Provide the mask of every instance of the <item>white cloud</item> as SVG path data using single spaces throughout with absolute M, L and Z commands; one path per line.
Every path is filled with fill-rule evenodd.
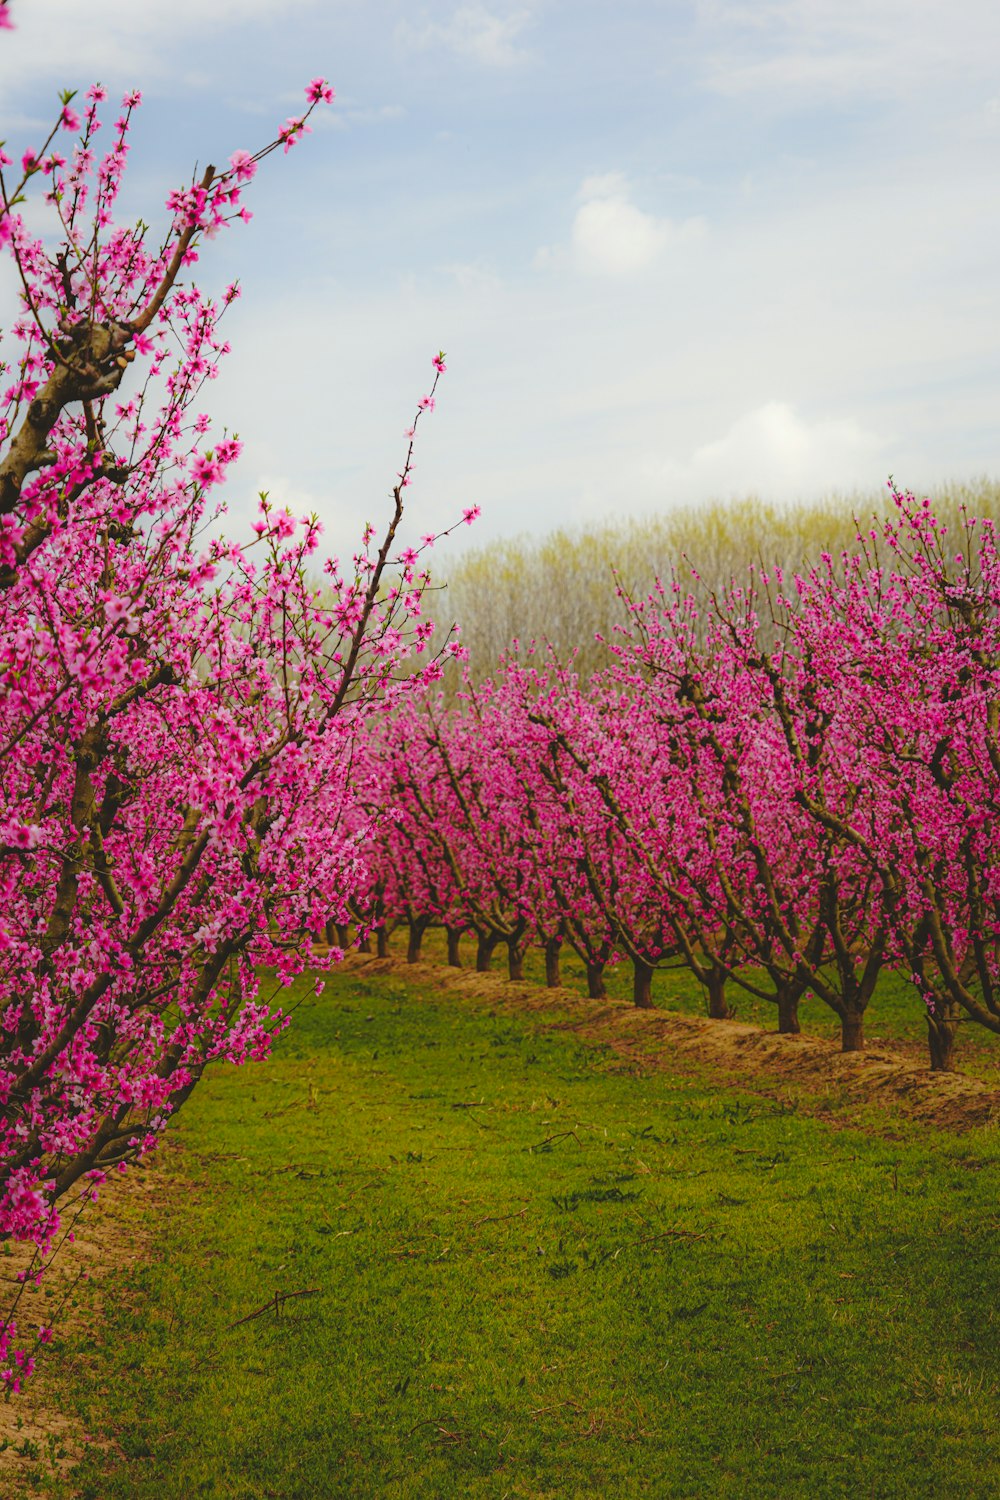
M 90 0 L 83 6 L 76 0 L 48 0 L 17 5 L 16 29 L 0 50 L 0 91 L 10 94 L 40 77 L 57 78 L 68 87 L 99 81 L 142 85 L 154 77 L 177 77 L 177 53 L 188 49 L 193 38 L 205 46 L 215 33 L 229 33 L 255 19 L 266 20 L 275 12 L 271 0 L 181 0 Z M 289 13 L 318 8 L 318 0 L 285 0 L 283 10 Z M 184 61 L 188 68 L 198 59 L 188 51 Z
M 406 111 L 400 104 L 388 104 L 380 106 L 355 106 L 338 99 L 337 106 L 334 110 L 322 113 L 317 118 L 317 122 L 326 128 L 337 130 L 345 130 L 355 127 L 391 123 L 404 118 Z
M 869 490 L 882 479 L 879 455 L 886 451 L 883 441 L 852 418 L 833 418 L 807 423 L 786 402 L 771 400 L 739 418 L 721 438 L 698 447 L 685 462 L 670 461 L 648 466 L 646 479 L 663 495 L 682 498 L 716 496 L 722 498 L 757 493 L 775 500 L 786 500 L 861 487 Z
M 530 60 L 531 53 L 517 44 L 517 40 L 532 20 L 530 11 L 522 9 L 503 15 L 496 15 L 477 1 L 456 7 L 449 21 L 442 23 L 427 21 L 420 25 L 402 21 L 396 28 L 396 41 L 403 46 L 424 49 L 441 45 L 458 55 L 490 67 L 505 68 Z
M 938 0 L 753 0 L 752 4 L 721 0 L 698 0 L 697 13 L 709 49 L 704 76 L 710 88 L 733 98 L 753 94 L 776 106 L 789 102 L 843 101 L 863 95 L 900 98 L 929 85 L 939 92 L 944 79 L 959 79 L 966 88 L 995 75 L 993 61 L 1000 46 L 1000 14 L 992 0 L 963 0 L 958 7 L 943 7 Z
M 628 183 L 620 173 L 585 178 L 579 193 L 582 201 L 573 221 L 570 239 L 569 259 L 576 268 L 584 273 L 617 277 L 639 273 L 654 264 L 667 247 L 680 241 L 701 236 L 705 231 L 705 220 L 693 217 L 680 223 L 644 212 L 632 202 Z M 535 266 L 541 268 L 565 264 L 568 255 L 560 247 L 543 247 L 536 253 Z

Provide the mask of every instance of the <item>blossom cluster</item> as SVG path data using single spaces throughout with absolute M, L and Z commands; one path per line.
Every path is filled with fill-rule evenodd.
M 91 88 L 79 113 L 65 94 L 53 132 L 14 164 L 0 155 L 0 229 L 22 290 L 21 311 L 0 350 L 0 931 L 0 1237 L 35 1245 L 34 1279 L 64 1237 L 62 1199 L 72 1191 L 89 1201 L 108 1172 L 144 1158 L 210 1062 L 262 1058 L 285 1022 L 274 996 L 315 958 L 310 949 L 366 882 L 365 855 L 382 812 L 358 774 L 357 745 L 369 718 L 442 670 L 427 648 L 434 624 L 422 617 L 424 547 L 393 554 L 413 440 L 383 533 L 369 526 L 348 565 L 323 557 L 318 519 L 296 518 L 265 495 L 246 541 L 215 537 L 216 492 L 241 452 L 235 436 L 213 437 L 196 401 L 229 349 L 219 326 L 238 289 L 212 299 L 189 279 L 204 240 L 247 212 L 242 195 L 264 156 L 299 139 L 313 110 L 333 97 L 322 78 L 307 87 L 308 108 L 260 152 L 237 151 L 221 174 L 211 168 L 167 199 L 167 229 L 157 245 L 146 226 L 114 222 L 138 94 L 123 99 L 103 154 L 97 150 L 106 91 Z M 17 1389 L 35 1355 L 18 1333 L 14 1305 L 0 1327 L 0 1380 Z M 20 204 L 40 186 L 53 223 L 41 234 Z M 262 992 L 261 971 L 274 973 L 276 994 Z M 429 407 L 443 367 L 438 355 Z

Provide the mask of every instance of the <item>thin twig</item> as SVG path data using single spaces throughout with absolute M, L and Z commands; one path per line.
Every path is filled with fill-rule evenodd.
M 572 1137 L 582 1148 L 582 1143 L 574 1130 L 568 1130 L 551 1135 L 540 1142 L 525 1149 L 532 1152 L 561 1139 Z
M 527 1206 L 518 1211 L 502 1215 L 486 1216 L 475 1221 L 470 1227 L 474 1228 L 486 1223 L 499 1222 L 519 1217 L 523 1217 L 527 1211 Z
M 223 1333 L 255 1319 L 273 1308 L 275 1315 L 279 1315 L 284 1302 L 293 1298 L 318 1294 L 320 1288 L 310 1288 L 287 1292 L 275 1292 L 272 1298 L 257 1310 L 231 1323 L 224 1328 Z

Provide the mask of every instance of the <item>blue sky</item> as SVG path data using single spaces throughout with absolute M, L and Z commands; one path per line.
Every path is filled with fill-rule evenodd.
M 754 492 L 778 500 L 899 482 L 921 491 L 943 478 L 1000 473 L 1000 196 L 1000 8 L 975 0 L 766 0 L 743 4 L 714 0 L 432 0 L 428 5 L 352 0 L 12 0 L 18 30 L 0 39 L 0 134 L 20 149 L 35 141 L 61 86 L 141 87 L 146 101 L 134 134 L 129 209 L 148 218 L 194 165 L 264 143 L 318 72 L 334 82 L 339 99 L 300 147 L 269 159 L 250 192 L 254 221 L 206 246 L 198 276 L 217 289 L 238 273 L 245 291 L 228 331 L 235 349 L 207 404 L 247 445 L 229 496 L 234 519 L 248 515 L 258 488 L 322 515 L 334 548 L 348 548 L 364 519 L 381 515 L 415 401 L 429 387 L 431 355 L 444 347 L 450 369 L 422 439 L 410 508 L 415 533 L 445 525 L 473 502 L 484 512 L 469 541 Z M 12 280 L 0 272 L 0 308 L 11 307 Z

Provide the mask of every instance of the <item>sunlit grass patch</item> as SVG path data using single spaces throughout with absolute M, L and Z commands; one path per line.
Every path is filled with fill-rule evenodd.
M 444 1002 L 397 979 L 339 975 L 319 1002 L 304 1002 L 272 1061 L 245 1070 L 217 1069 L 189 1104 L 157 1169 L 173 1178 L 172 1211 L 160 1224 L 155 1261 L 124 1285 L 101 1346 L 72 1357 L 76 1402 L 86 1424 L 113 1437 L 124 1455 L 111 1473 L 105 1456 L 82 1468 L 81 1493 L 96 1497 L 506 1496 L 971 1496 L 1000 1485 L 994 1413 L 1000 1376 L 994 1303 L 999 1150 L 990 1130 L 954 1138 L 903 1125 L 896 1141 L 827 1126 L 777 1102 L 669 1074 L 620 1072 L 616 1055 L 450 997 Z

